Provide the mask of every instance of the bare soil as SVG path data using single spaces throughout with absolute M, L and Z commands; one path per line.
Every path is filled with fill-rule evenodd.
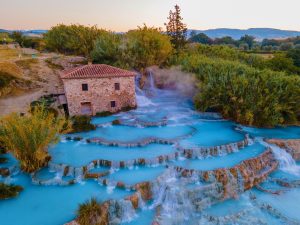
M 76 66 L 85 62 L 84 57 L 72 56 L 66 56 L 53 53 L 36 53 L 32 59 L 32 55 L 25 55 L 23 49 L 16 49 L 0 46 L 0 62 L 6 62 L 15 63 L 21 70 L 22 79 L 30 81 L 30 86 L 28 83 L 27 87 L 15 88 L 14 91 L 7 95 L 0 98 L 0 116 L 8 114 L 12 112 L 22 113 L 26 113 L 28 110 L 31 102 L 36 100 L 44 95 L 53 94 L 60 94 L 64 92 L 63 84 L 59 73 L 64 69 Z M 22 51 L 22 55 L 18 53 Z

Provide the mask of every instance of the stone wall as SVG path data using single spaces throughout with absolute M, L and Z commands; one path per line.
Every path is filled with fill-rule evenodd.
M 71 116 L 81 114 L 81 103 L 90 102 L 91 104 L 92 116 L 99 112 L 107 111 L 114 112 L 120 111 L 124 107 L 136 107 L 135 87 L 135 83 L 134 76 L 130 77 L 122 77 L 100 78 L 73 79 L 63 79 L 65 91 L 66 96 L 68 104 L 69 112 Z M 82 91 L 82 84 L 88 84 L 88 91 Z M 115 90 L 115 83 L 120 83 L 120 90 Z M 116 107 L 111 107 L 111 101 L 116 101 Z

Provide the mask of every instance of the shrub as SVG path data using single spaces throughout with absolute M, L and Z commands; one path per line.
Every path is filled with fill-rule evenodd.
M 114 113 L 107 111 L 103 111 L 101 112 L 97 112 L 96 115 L 98 117 L 104 117 L 112 115 Z
M 101 224 L 101 206 L 100 206 L 95 198 L 91 198 L 90 200 L 85 202 L 85 203 L 79 205 L 79 208 L 77 212 L 78 217 L 78 221 L 80 225 L 96 225 Z
M 54 116 L 53 113 L 49 113 L 44 107 L 35 107 L 34 111 L 30 114 L 24 116 L 14 113 L 2 118 L 0 121 L 0 141 L 6 149 L 12 152 L 13 154 L 20 162 L 21 169 L 26 172 L 34 172 L 47 164 L 51 157 L 48 155 L 47 148 L 49 144 L 56 143 L 59 139 L 59 133 L 67 132 L 69 129 L 68 121 L 63 118 Z
M 79 115 L 81 116 L 73 116 L 71 120 L 72 120 L 72 132 L 74 133 L 87 131 L 94 130 L 96 129 L 95 125 L 91 124 L 91 117 L 89 116 L 83 115 Z
M 0 199 L 6 199 L 16 197 L 19 193 L 20 192 L 23 190 L 23 187 L 16 185 L 9 185 L 2 183 L 0 183 Z

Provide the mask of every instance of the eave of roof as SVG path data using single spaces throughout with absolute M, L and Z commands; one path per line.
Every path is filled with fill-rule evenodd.
M 98 78 L 119 77 L 127 77 L 134 76 L 138 75 L 134 72 L 125 70 L 115 67 L 103 64 L 94 64 L 90 65 L 85 65 L 70 69 L 69 69 L 62 71 L 61 76 L 62 79 L 77 79 L 94 78 Z

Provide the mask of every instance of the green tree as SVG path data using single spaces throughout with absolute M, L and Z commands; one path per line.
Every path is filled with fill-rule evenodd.
M 296 49 L 292 49 L 287 52 L 287 57 L 291 58 L 293 61 L 294 65 L 300 68 L 300 47 L 298 50 L 298 48 Z
M 186 43 L 187 26 L 182 21 L 183 19 L 180 14 L 181 14 L 181 10 L 179 6 L 177 5 L 175 5 L 175 11 L 173 12 L 172 10 L 169 12 L 168 23 L 165 23 L 167 34 L 171 37 L 171 41 L 173 45 L 177 51 L 184 47 Z
M 82 55 L 90 59 L 91 55 L 90 54 L 94 48 L 94 42 L 102 32 L 106 32 L 106 31 L 99 29 L 95 26 L 90 27 L 81 25 L 71 25 L 67 26 L 67 25 L 60 24 L 51 28 L 45 35 L 46 47 L 50 50 L 66 54 L 71 54 Z
M 241 37 L 239 41 L 242 45 L 242 43 L 244 44 L 246 43 L 248 45 L 249 49 L 252 49 L 252 47 L 255 42 L 255 37 L 249 35 L 245 35 Z
M 292 49 L 293 47 L 293 43 L 291 42 L 285 42 L 287 43 L 282 43 L 280 46 L 280 50 L 283 51 L 288 51 Z
M 233 38 L 229 36 L 226 36 L 221 38 L 217 38 L 214 40 L 214 44 L 219 45 L 231 45 L 238 46 L 238 42 L 233 39 Z
M 123 61 L 126 62 L 129 67 L 142 71 L 149 66 L 155 65 L 159 66 L 165 62 L 172 53 L 172 46 L 169 37 L 161 32 L 161 30 L 152 27 L 148 27 L 145 25 L 142 27 L 138 27 L 138 29 L 129 31 L 125 36 L 125 45 L 123 57 Z
M 198 43 L 211 45 L 213 42 L 213 40 L 207 36 L 207 35 L 203 33 L 198 33 L 200 34 L 197 34 L 193 36 L 190 36 L 192 37 L 188 40 L 191 42 L 195 42 Z
M 98 37 L 95 42 L 95 46 L 91 54 L 92 56 L 93 61 L 100 63 L 115 65 L 116 65 L 120 64 L 120 62 L 122 55 L 121 43 L 122 41 L 122 35 L 116 34 L 112 32 L 102 32 Z

